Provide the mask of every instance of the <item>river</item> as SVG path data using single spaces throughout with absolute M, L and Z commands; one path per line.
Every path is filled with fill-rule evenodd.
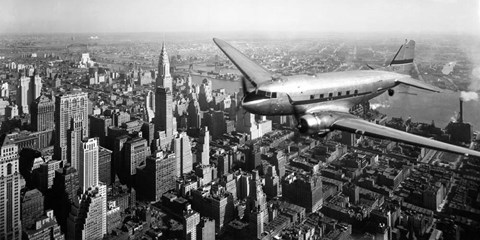
M 455 118 L 459 111 L 459 100 L 460 92 L 445 91 L 441 93 L 434 93 L 412 88 L 407 88 L 397 87 L 395 95 L 391 97 L 386 94 L 384 94 L 370 101 L 372 104 L 379 103 L 377 110 L 388 115 L 390 117 L 401 117 L 405 118 L 411 115 L 413 122 L 424 122 L 429 123 L 434 119 L 436 126 L 443 128 L 451 121 L 452 117 Z M 463 103 L 463 121 L 471 123 L 474 130 L 480 130 L 480 101 L 469 101 Z M 406 90 L 408 94 L 405 93 Z

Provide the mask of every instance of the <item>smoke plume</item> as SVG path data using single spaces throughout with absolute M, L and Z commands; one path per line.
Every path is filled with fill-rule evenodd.
M 472 71 L 472 76 L 471 81 L 469 86 L 469 90 L 476 91 L 480 90 L 480 66 L 476 66 Z
M 459 116 L 459 115 L 455 110 L 453 116 L 450 117 L 450 121 L 452 122 L 456 122 Z
M 472 100 L 476 101 L 480 98 L 479 97 L 478 93 L 470 91 L 471 92 L 461 91 L 460 98 L 462 101 L 467 102 Z
M 373 110 L 375 110 L 379 108 L 388 108 L 391 106 L 386 102 L 382 102 L 384 103 L 372 103 L 370 104 L 370 108 Z

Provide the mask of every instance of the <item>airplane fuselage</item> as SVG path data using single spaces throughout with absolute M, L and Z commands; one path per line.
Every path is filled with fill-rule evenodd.
M 365 102 L 373 98 L 398 85 L 396 79 L 403 78 L 409 76 L 393 72 L 370 70 L 363 70 L 361 71 L 354 71 L 322 73 L 315 76 L 302 75 L 290 76 L 284 78 L 280 80 L 265 82 L 258 86 L 257 90 L 249 93 L 243 99 L 242 106 L 248 111 L 256 114 L 265 115 L 281 115 L 302 114 L 313 112 L 335 111 L 346 112 L 355 105 Z

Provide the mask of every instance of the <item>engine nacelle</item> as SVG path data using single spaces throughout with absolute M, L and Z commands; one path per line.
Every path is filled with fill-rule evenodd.
M 298 128 L 301 134 L 322 134 L 324 135 L 330 131 L 330 128 L 335 121 L 336 120 L 336 116 L 326 113 L 327 114 L 316 115 L 308 114 L 304 115 L 299 118 L 299 123 Z
M 394 89 L 388 89 L 388 94 L 389 96 L 393 96 L 395 92 Z

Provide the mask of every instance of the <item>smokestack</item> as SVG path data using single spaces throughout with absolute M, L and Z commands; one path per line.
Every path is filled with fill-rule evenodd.
M 459 112 L 458 121 L 459 123 L 463 123 L 463 102 L 461 98 L 459 100 L 460 104 L 460 108 Z

